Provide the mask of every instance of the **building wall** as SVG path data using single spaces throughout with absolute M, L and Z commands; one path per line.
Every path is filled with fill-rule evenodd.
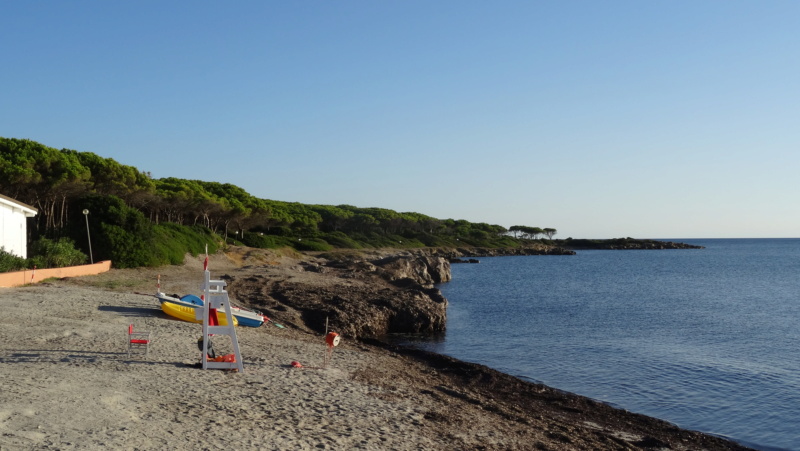
M 23 258 L 27 258 L 27 227 L 26 218 L 35 216 L 36 211 L 3 196 L 0 199 L 0 247 L 3 247 L 5 251 Z

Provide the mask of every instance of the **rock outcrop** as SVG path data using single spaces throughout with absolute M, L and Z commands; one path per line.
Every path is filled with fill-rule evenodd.
M 297 328 L 323 332 L 327 320 L 329 328 L 351 338 L 377 337 L 390 333 L 435 333 L 445 330 L 447 301 L 434 285 L 451 279 L 449 262 L 441 256 L 405 254 L 369 260 L 354 258 L 333 261 L 322 259 L 312 263 L 307 262 L 294 268 L 297 274 L 284 278 L 275 278 L 257 274 L 238 280 L 230 280 L 229 289 L 235 298 L 270 315 L 279 315 L 283 322 Z M 322 273 L 325 277 L 314 277 Z
M 373 262 L 376 267 L 380 268 L 379 273 L 385 280 L 392 282 L 399 282 L 406 280 L 424 287 L 431 287 L 437 283 L 447 282 L 451 280 L 450 264 L 448 260 L 444 258 L 431 255 L 405 256 L 397 255 L 384 258 Z
M 474 247 L 452 248 L 432 248 L 415 251 L 417 255 L 429 255 L 442 257 L 450 261 L 466 257 L 470 258 L 479 257 L 516 256 L 551 255 L 575 255 L 575 251 L 561 247 L 544 245 L 536 245 L 528 247 L 508 248 L 492 248 Z

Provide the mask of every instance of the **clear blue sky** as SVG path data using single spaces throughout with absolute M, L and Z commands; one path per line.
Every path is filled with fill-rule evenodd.
M 557 228 L 559 238 L 799 237 L 800 228 L 800 1 L 683 0 L 679 1 L 321 1 L 54 1 L 2 2 L 0 136 L 31 139 L 51 147 L 93 152 L 152 173 L 155 178 L 171 176 L 236 184 L 259 198 L 306 203 L 379 207 L 476 222 Z

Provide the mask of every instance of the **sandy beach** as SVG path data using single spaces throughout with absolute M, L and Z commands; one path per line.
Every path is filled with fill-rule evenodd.
M 745 449 L 723 439 L 681 429 L 661 421 L 609 407 L 589 399 L 523 381 L 477 365 L 416 351 L 409 351 L 344 337 L 327 368 L 321 369 L 326 348 L 323 337 L 302 328 L 269 326 L 237 329 L 245 372 L 198 369 L 200 325 L 178 321 L 163 314 L 154 296 L 158 274 L 167 293 L 199 293 L 202 259 L 189 257 L 183 266 L 130 270 L 115 270 L 96 276 L 48 281 L 32 286 L 0 289 L 0 450 L 53 449 L 284 449 Z M 281 257 L 257 266 L 233 256 L 213 255 L 211 268 L 217 274 L 255 271 L 281 277 L 301 277 L 296 260 Z M 148 358 L 127 356 L 127 325 L 153 334 Z M 306 368 L 292 368 L 291 361 L 300 361 Z M 226 352 L 224 340 L 217 350 Z

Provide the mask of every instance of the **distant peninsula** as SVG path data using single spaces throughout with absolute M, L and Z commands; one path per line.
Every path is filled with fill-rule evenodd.
M 571 250 L 652 250 L 675 249 L 703 249 L 703 246 L 677 242 L 652 240 L 653 239 L 636 239 L 628 237 L 629 238 L 603 239 L 574 239 L 570 238 L 563 240 L 554 240 L 552 244 Z
M 694 245 L 685 243 L 647 239 L 622 238 L 610 239 L 575 239 L 569 238 L 564 240 L 538 241 L 525 246 L 515 247 L 482 247 L 478 246 L 447 249 L 431 249 L 430 253 L 448 258 L 451 263 L 474 263 L 479 262 L 473 257 L 487 257 L 525 255 L 575 255 L 576 251 L 585 250 L 656 250 L 679 249 L 704 249 L 704 246 Z M 462 257 L 469 257 L 471 260 L 461 260 Z

